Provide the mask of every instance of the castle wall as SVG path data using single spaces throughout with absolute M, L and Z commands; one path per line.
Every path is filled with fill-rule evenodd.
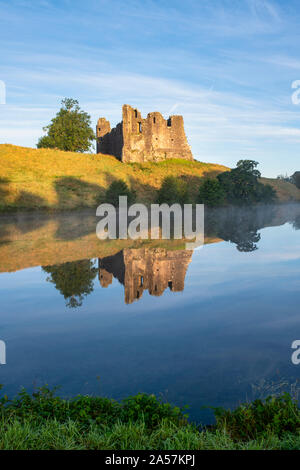
M 123 105 L 122 112 L 123 121 L 110 131 L 110 123 L 104 118 L 100 118 L 97 125 L 97 153 L 107 153 L 115 156 L 125 163 L 134 162 L 160 161 L 170 158 L 179 158 L 193 160 L 192 153 L 185 134 L 183 116 L 172 116 L 166 121 L 159 112 L 153 112 L 148 114 L 146 119 L 143 119 L 140 112 L 128 105 Z
M 120 122 L 116 127 L 111 130 L 110 122 L 104 118 L 100 118 L 97 123 L 96 136 L 97 134 L 97 153 L 101 153 L 115 156 L 117 158 L 122 161 L 123 137 L 123 126 Z
M 148 290 L 150 295 L 159 296 L 168 288 L 174 292 L 183 291 L 186 272 L 192 256 L 192 252 L 184 250 L 174 251 L 168 251 L 160 248 L 152 250 L 142 248 L 140 249 L 126 249 L 113 256 L 101 259 L 99 259 L 99 279 L 102 287 L 106 287 L 112 282 L 112 275 L 116 278 L 124 285 L 125 291 L 125 302 L 128 304 L 142 297 L 144 290 Z

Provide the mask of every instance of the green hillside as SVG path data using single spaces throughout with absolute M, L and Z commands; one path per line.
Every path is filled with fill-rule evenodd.
M 133 189 L 137 192 L 137 198 L 140 202 L 149 203 L 153 202 L 164 178 L 169 175 L 181 177 L 187 182 L 191 196 L 195 198 L 202 177 L 213 176 L 229 169 L 224 166 L 196 161 L 169 160 L 158 163 L 132 164 L 123 164 L 112 156 L 99 154 L 82 154 L 49 149 L 33 149 L 4 144 L 0 146 L 0 211 L 42 209 L 61 210 L 95 206 L 102 201 L 106 190 L 112 181 L 116 179 L 123 179 Z M 300 200 L 300 190 L 291 184 L 276 180 L 262 179 L 276 188 L 281 201 Z

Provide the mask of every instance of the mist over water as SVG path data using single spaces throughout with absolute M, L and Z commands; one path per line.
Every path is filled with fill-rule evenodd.
M 295 389 L 300 369 L 291 362 L 291 343 L 300 337 L 299 299 L 300 295 L 300 206 L 291 204 L 265 207 L 205 210 L 205 246 L 193 252 L 185 249 L 182 240 L 133 241 L 129 240 L 99 241 L 95 235 L 96 216 L 91 212 L 50 215 L 34 214 L 0 216 L 0 339 L 6 343 L 6 365 L 0 365 L 0 381 L 9 395 L 14 394 L 23 386 L 30 389 L 47 383 L 51 386 L 61 385 L 60 393 L 66 397 L 80 393 L 104 395 L 118 399 L 139 392 L 154 393 L 177 405 L 190 405 L 189 415 L 198 421 L 210 422 L 213 414 L 202 406 L 234 406 L 240 402 L 282 387 Z

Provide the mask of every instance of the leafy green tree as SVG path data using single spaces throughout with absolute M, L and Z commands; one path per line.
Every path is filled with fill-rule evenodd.
M 260 171 L 256 169 L 259 163 L 253 160 L 239 160 L 237 163 L 236 170 L 238 170 L 240 172 L 246 173 L 257 179 L 261 177 L 261 175 Z
M 175 203 L 184 204 L 189 202 L 189 199 L 187 183 L 183 180 L 174 176 L 167 176 L 163 181 L 162 185 L 158 193 L 157 201 L 159 204 L 166 203 L 170 205 Z
M 225 191 L 227 198 L 230 203 L 234 203 L 249 204 L 253 202 L 255 198 L 254 196 L 257 183 L 260 176 L 260 171 L 256 170 L 257 162 L 250 160 L 240 160 L 237 164 L 236 168 L 228 172 L 222 173 L 218 175 L 218 179 Z
M 53 119 L 50 124 L 43 129 L 47 134 L 39 139 L 37 146 L 39 148 L 56 148 L 64 151 L 81 152 L 89 151 L 95 139 L 95 135 L 93 130 L 91 127 L 91 119 L 89 115 L 80 109 L 78 101 L 70 98 L 66 98 L 61 102 L 62 107 Z
M 127 196 L 127 200 L 128 204 L 133 204 L 136 198 L 136 194 L 135 191 L 130 189 L 127 184 L 127 183 L 122 180 L 116 180 L 111 183 L 111 184 L 107 190 L 105 196 L 105 200 L 116 207 L 119 206 L 119 196 Z
M 217 177 L 226 194 L 226 198 L 230 204 L 249 204 L 261 202 L 269 203 L 274 201 L 276 197 L 276 193 L 270 185 L 265 185 L 258 181 L 261 175 L 256 168 L 258 166 L 258 162 L 251 160 L 240 160 L 235 168 L 230 171 L 219 174 Z
M 291 178 L 293 183 L 300 189 L 300 171 L 296 171 L 292 176 Z
M 260 202 L 266 203 L 268 204 L 276 201 L 277 197 L 275 189 L 270 186 L 272 185 L 266 184 L 258 183 L 257 192 L 257 201 Z
M 198 199 L 198 203 L 206 204 L 206 205 L 211 207 L 218 206 L 223 204 L 225 200 L 225 192 L 219 180 L 216 179 L 206 178 L 199 188 Z

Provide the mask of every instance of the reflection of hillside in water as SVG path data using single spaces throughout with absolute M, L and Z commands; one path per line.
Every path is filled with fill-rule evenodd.
M 123 249 L 129 248 L 133 249 L 148 248 L 152 249 L 163 248 L 169 251 L 184 249 L 185 245 L 184 240 L 135 240 L 117 240 L 101 241 L 96 237 L 95 228 L 98 221 L 93 211 L 77 211 L 72 213 L 46 214 L 24 214 L 0 216 L 0 272 L 14 271 L 30 267 L 44 265 L 51 265 L 85 259 L 102 258 L 114 255 Z M 300 204 L 287 205 L 247 208 L 232 208 L 209 210 L 205 209 L 205 243 L 214 243 L 224 240 L 234 243 L 239 251 L 251 251 L 257 248 L 260 237 L 259 230 L 265 227 L 281 225 L 287 222 L 291 222 L 296 230 L 300 228 Z
M 84 298 L 94 290 L 97 273 L 102 287 L 110 286 L 114 277 L 124 286 L 126 304 L 141 298 L 145 289 L 153 296 L 162 295 L 168 287 L 172 292 L 178 292 L 184 289 L 185 276 L 193 253 L 184 249 L 185 243 L 181 240 L 165 240 L 145 241 L 119 240 L 101 241 L 96 237 L 95 230 L 97 220 L 94 214 L 83 212 L 68 214 L 60 214 L 55 216 L 26 214 L 0 217 L 0 272 L 14 271 L 34 266 L 43 266 L 49 280 L 66 300 L 66 306 L 77 307 L 82 305 Z M 282 205 L 276 206 L 245 208 L 234 208 L 205 210 L 205 243 L 215 243 L 223 240 L 235 244 L 239 252 L 250 252 L 258 249 L 261 236 L 259 230 L 266 227 L 281 225 L 290 221 L 296 231 L 300 228 L 300 205 Z M 98 259 L 98 266 L 95 265 L 94 259 Z
M 168 251 L 163 249 L 145 249 L 126 249 L 113 256 L 103 258 L 99 260 L 99 280 L 102 287 L 108 287 L 112 282 L 113 277 L 117 278 L 120 283 L 124 285 L 125 293 L 125 303 L 132 303 L 133 301 L 141 298 L 144 291 L 148 290 L 149 294 L 155 296 L 160 296 L 168 288 L 174 292 L 183 292 L 186 272 L 192 257 L 192 252 L 187 250 Z

